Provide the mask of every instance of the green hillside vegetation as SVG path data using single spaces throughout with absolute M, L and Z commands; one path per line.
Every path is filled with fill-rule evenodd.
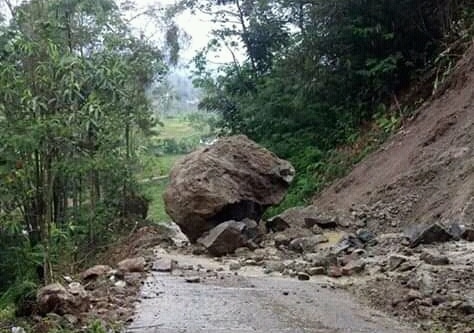
M 416 108 L 439 88 L 472 39 L 474 10 L 473 0 L 457 1 L 377 0 L 337 0 L 308 2 L 299 0 L 235 0 L 218 7 L 208 0 L 185 1 L 194 10 L 211 12 L 217 20 L 213 38 L 205 49 L 195 57 L 195 84 L 204 90 L 204 95 L 199 108 L 219 112 L 222 116 L 221 127 L 231 133 L 243 133 L 294 164 L 298 173 L 285 203 L 276 211 L 308 200 L 330 182 L 339 177 L 399 126 Z M 235 56 L 238 47 L 245 52 L 245 61 L 225 64 L 216 71 L 206 63 L 206 54 L 217 50 L 232 51 Z
M 456 62 L 474 38 L 474 0 L 317 0 L 313 1 L 293 0 L 184 0 L 163 11 L 152 7 L 143 14 L 163 29 L 164 43 L 160 45 L 131 30 L 127 14 L 137 14 L 132 1 L 96 0 L 32 0 L 28 1 L 0 1 L 0 330 L 17 315 L 28 315 L 38 287 L 83 269 L 103 247 L 113 243 L 142 223 L 168 221 L 161 198 L 169 171 L 176 160 L 216 135 L 244 134 L 294 164 L 297 176 L 284 202 L 267 214 L 273 214 L 291 206 L 308 202 L 313 195 L 346 172 L 411 117 L 418 106 L 440 90 Z M 173 17 L 183 10 L 211 13 L 215 25 L 208 46 L 194 57 L 193 83 L 200 93 L 186 89 L 190 100 L 180 100 L 182 106 L 200 95 L 199 112 L 177 112 L 168 108 L 171 102 L 166 79 L 171 67 L 177 64 L 182 39 Z M 151 199 L 148 222 L 138 218 L 124 208 L 131 199 L 142 202 Z M 208 63 L 208 52 L 226 50 L 235 61 L 219 66 Z M 96 324 L 89 332 L 101 332 Z M 153 87 L 163 88 L 150 95 Z
M 149 137 L 150 147 L 146 155 L 142 157 L 143 168 L 139 175 L 142 180 L 142 189 L 144 193 L 150 200 L 149 218 L 156 222 L 165 222 L 171 220 L 166 213 L 162 196 L 168 182 L 167 176 L 175 162 L 186 154 L 194 150 L 202 144 L 203 140 L 213 136 L 212 122 L 213 116 L 197 113 L 185 115 L 177 115 L 173 117 L 165 117 L 162 121 L 162 125 L 157 125 L 154 129 L 157 134 Z

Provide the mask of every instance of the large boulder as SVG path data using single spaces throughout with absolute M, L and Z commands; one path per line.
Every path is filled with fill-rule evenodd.
M 210 146 L 202 148 L 190 154 L 175 164 L 170 173 L 170 182 L 164 194 L 164 199 L 166 211 L 193 243 L 203 234 L 221 223 L 231 220 L 239 221 L 248 218 L 259 221 L 266 208 L 281 202 L 285 195 L 289 185 L 294 178 L 295 170 L 291 164 L 258 145 L 243 135 L 239 135 L 220 139 Z

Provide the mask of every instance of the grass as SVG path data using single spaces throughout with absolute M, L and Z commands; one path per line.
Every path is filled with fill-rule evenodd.
M 163 126 L 158 126 L 154 129 L 159 133 L 158 138 L 163 139 L 177 139 L 177 140 L 190 137 L 202 135 L 208 131 L 208 128 L 199 129 L 198 126 L 193 126 L 190 121 L 182 117 L 176 117 L 172 118 L 166 118 L 162 120 Z
M 171 221 L 170 217 L 166 214 L 163 199 L 163 195 L 169 180 L 166 178 L 161 178 L 169 174 L 172 167 L 176 161 L 185 155 L 180 154 L 168 154 L 161 156 L 157 156 L 149 155 L 144 158 L 144 168 L 139 177 L 142 181 L 142 189 L 144 194 L 151 200 L 149 210 L 148 217 L 156 222 Z M 154 138 L 161 139 L 171 139 L 180 140 L 192 137 L 199 137 L 209 133 L 209 126 L 196 126 L 183 116 L 178 116 L 172 118 L 168 117 L 162 120 L 163 126 L 157 126 L 156 130 L 159 134 Z
M 148 157 L 152 166 L 145 174 L 148 176 L 142 184 L 143 193 L 151 200 L 148 215 L 153 221 L 158 222 L 170 221 L 170 217 L 166 213 L 163 198 L 162 196 L 168 183 L 168 178 L 152 178 L 155 177 L 166 176 L 169 172 L 176 161 L 184 155 L 163 155 L 165 156 L 153 157 Z M 153 170 L 159 170 L 159 173 L 155 171 L 154 173 Z

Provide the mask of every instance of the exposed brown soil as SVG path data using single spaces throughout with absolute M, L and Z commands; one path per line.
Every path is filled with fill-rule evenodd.
M 472 225 L 474 213 L 474 46 L 471 46 L 455 68 L 453 73 L 440 92 L 418 110 L 416 118 L 402 128 L 379 149 L 361 162 L 346 176 L 319 194 L 314 203 L 319 209 L 347 213 L 361 205 L 382 209 L 389 205 L 391 217 L 399 220 L 398 224 L 384 225 L 382 220 L 370 227 L 383 231 L 390 231 L 394 228 L 402 228 L 417 222 L 459 222 Z
M 414 120 L 404 126 L 381 147 L 358 164 L 347 176 L 333 184 L 316 197 L 313 203 L 319 210 L 337 215 L 353 228 L 364 226 L 380 235 L 385 234 L 401 235 L 399 232 L 419 224 L 439 222 L 446 225 L 454 223 L 474 226 L 474 43 L 458 63 L 442 89 L 419 109 Z M 472 244 L 449 242 L 445 244 L 437 244 L 427 247 L 449 256 L 450 265 L 440 266 L 417 264 L 405 272 L 373 271 L 366 280 L 356 280 L 351 290 L 377 308 L 420 324 L 424 330 L 432 332 L 474 332 L 472 308 L 474 271 L 472 265 Z M 402 244 L 402 238 L 397 236 L 391 244 L 379 243 L 375 250 L 389 256 L 394 253 L 402 253 L 412 259 L 426 247 L 418 246 L 413 252 Z

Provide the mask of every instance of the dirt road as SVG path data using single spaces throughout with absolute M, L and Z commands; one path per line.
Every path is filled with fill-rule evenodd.
M 185 270 L 177 270 L 172 274 L 154 272 L 145 283 L 142 293 L 142 300 L 137 306 L 136 316 L 126 332 L 159 333 L 219 333 L 224 332 L 241 333 L 256 332 L 281 333 L 286 332 L 297 333 L 301 332 L 328 333 L 350 332 L 357 333 L 411 333 L 415 331 L 380 313 L 361 305 L 351 296 L 344 291 L 332 288 L 330 284 L 321 280 L 299 281 L 295 279 L 265 276 L 258 268 L 239 270 L 239 275 L 223 269 L 224 265 L 201 257 L 173 256 Z M 200 277 L 199 282 L 193 283 L 186 282 L 186 277 L 192 276 Z M 200 267 L 199 272 L 190 268 Z

